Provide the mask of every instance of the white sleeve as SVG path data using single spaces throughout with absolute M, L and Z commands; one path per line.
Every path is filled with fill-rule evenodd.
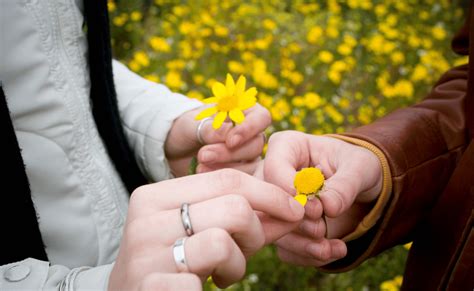
M 50 266 L 49 262 L 29 258 L 22 261 L 0 266 L 0 290 L 93 290 L 107 290 L 109 277 L 114 264 L 110 264 L 97 267 L 83 267 L 71 269 L 64 266 L 58 265 Z
M 114 79 L 117 95 L 120 113 L 127 138 L 131 147 L 135 154 L 135 157 L 142 171 L 153 181 L 160 181 L 171 177 L 170 169 L 165 156 L 164 145 L 166 138 L 174 120 L 185 112 L 198 107 L 202 105 L 199 101 L 188 98 L 180 94 L 171 92 L 166 86 L 149 81 L 132 72 L 122 64 L 114 60 L 113 65 Z

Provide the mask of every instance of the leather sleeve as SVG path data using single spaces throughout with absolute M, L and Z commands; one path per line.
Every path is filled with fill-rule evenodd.
M 348 254 L 345 258 L 324 267 L 323 270 L 341 272 L 353 268 L 365 260 L 395 245 L 411 241 L 413 233 L 424 221 L 445 187 L 459 159 L 467 144 L 468 138 L 465 109 L 468 83 L 468 64 L 452 69 L 443 75 L 423 101 L 416 105 L 396 111 L 369 125 L 358 128 L 343 135 L 371 143 L 381 150 L 387 158 L 391 170 L 393 190 L 382 217 L 375 226 L 358 239 L 348 242 Z M 466 53 L 468 50 L 462 47 L 469 44 L 467 22 L 453 43 L 453 47 L 456 52 Z

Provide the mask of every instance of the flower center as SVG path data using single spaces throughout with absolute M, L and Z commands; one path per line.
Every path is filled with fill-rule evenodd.
M 229 95 L 231 96 L 226 96 L 221 98 L 218 103 L 217 105 L 218 111 L 230 111 L 238 107 L 238 98 L 237 98 L 233 95 Z

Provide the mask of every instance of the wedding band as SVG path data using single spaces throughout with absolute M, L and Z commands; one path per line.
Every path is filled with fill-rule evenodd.
M 186 260 L 185 251 L 185 244 L 187 237 L 183 237 L 176 240 L 173 246 L 173 255 L 177 268 L 179 272 L 189 272 L 189 271 Z
M 202 119 L 199 124 L 197 128 L 197 129 L 196 133 L 198 142 L 202 145 L 206 144 L 205 143 L 202 137 L 202 136 L 201 132 L 204 125 L 206 121 L 212 120 L 211 116 L 206 118 Z
M 194 234 L 189 214 L 189 204 L 187 203 L 183 203 L 180 210 L 181 218 L 184 229 L 188 237 Z

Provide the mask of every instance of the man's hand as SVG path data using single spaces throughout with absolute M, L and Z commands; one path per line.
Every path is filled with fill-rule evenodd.
M 345 256 L 347 251 L 345 244 L 340 238 L 351 232 L 370 209 L 370 205 L 379 195 L 382 185 L 382 169 L 377 156 L 368 150 L 331 137 L 317 136 L 291 131 L 275 133 L 270 139 L 264 165 L 264 179 L 282 188 L 289 193 L 295 194 L 293 180 L 297 171 L 305 167 L 317 167 L 321 169 L 326 179 L 324 186 L 320 193 L 320 201 L 316 199 L 309 202 L 305 208 L 306 212 L 305 219 L 298 230 L 291 233 L 280 239 L 277 243 L 280 258 L 284 261 L 300 265 L 321 266 Z M 326 216 L 327 225 L 321 217 Z M 326 226 L 328 235 L 325 239 Z

